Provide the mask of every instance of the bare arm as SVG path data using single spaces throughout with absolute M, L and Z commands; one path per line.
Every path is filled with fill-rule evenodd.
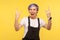
M 17 31 L 23 26 L 18 23 L 18 18 L 19 20 L 20 14 L 17 12 L 19 11 L 16 11 L 15 20 L 14 26 L 16 31 Z
M 45 28 L 49 30 L 51 29 L 52 22 L 51 17 L 51 13 L 49 9 L 45 12 L 47 13 L 48 23 L 43 26 Z
M 48 20 L 48 24 L 45 24 L 43 27 L 49 30 L 51 29 L 51 24 L 52 26 L 51 20 Z
M 16 31 L 17 31 L 23 26 L 17 22 L 19 21 L 15 19 L 15 23 L 14 26 Z

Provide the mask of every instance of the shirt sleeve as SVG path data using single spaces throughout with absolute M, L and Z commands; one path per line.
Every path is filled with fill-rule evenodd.
M 20 25 L 24 25 L 25 23 L 25 18 L 22 18 L 20 22 Z
M 44 20 L 40 19 L 40 27 L 44 26 L 46 24 Z

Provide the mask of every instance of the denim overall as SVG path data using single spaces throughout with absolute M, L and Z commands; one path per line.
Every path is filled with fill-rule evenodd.
M 28 31 L 26 35 L 22 40 L 40 40 L 39 35 L 40 25 L 39 18 L 37 18 L 38 22 L 38 28 L 33 28 L 35 27 L 30 26 L 30 17 L 28 17 Z

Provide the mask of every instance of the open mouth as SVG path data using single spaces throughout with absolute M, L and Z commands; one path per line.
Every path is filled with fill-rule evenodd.
M 30 14 L 33 15 L 35 14 Z

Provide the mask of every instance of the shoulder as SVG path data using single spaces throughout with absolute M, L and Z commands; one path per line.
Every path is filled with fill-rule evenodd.
M 41 23 L 45 23 L 45 21 L 41 18 L 39 18 L 40 22 Z
M 23 17 L 20 22 L 22 24 L 24 24 L 26 22 L 28 17 Z
M 43 21 L 43 19 L 41 18 L 38 19 L 41 21 Z

